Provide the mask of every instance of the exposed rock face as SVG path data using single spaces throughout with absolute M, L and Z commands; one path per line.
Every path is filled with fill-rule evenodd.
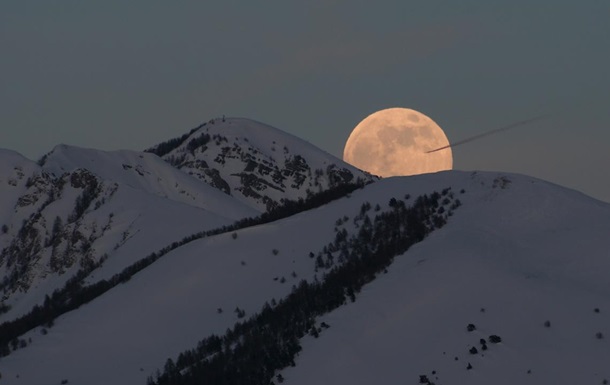
M 118 188 L 116 184 L 104 182 L 87 170 L 79 169 L 56 177 L 41 170 L 36 171 L 22 184 L 23 193 L 18 196 L 12 215 L 12 219 L 23 218 L 20 222 L 13 220 L 7 228 L 7 232 L 0 255 L 0 268 L 5 272 L 0 287 L 6 296 L 15 291 L 27 291 L 34 280 L 38 277 L 43 278 L 52 273 L 61 274 L 74 266 L 81 267 L 88 266 L 100 260 L 103 256 L 91 246 L 97 240 L 110 228 L 111 218 L 104 225 L 97 219 L 84 214 L 98 209 L 110 198 Z
M 108 152 L 63 145 L 58 145 L 37 163 L 11 151 L 0 149 L 0 309 L 14 306 L 25 297 L 29 303 L 41 303 L 45 294 L 50 294 L 79 271 L 81 277 L 96 270 L 108 260 L 113 267 L 101 269 L 110 275 L 154 251 L 189 234 L 206 229 L 216 228 L 242 218 L 256 215 L 257 211 L 205 183 L 178 170 L 155 155 L 131 151 Z M 229 191 L 229 186 L 219 184 L 219 188 Z M 42 285 L 45 290 L 32 290 Z M 0 310 L 0 316 L 9 317 L 13 314 L 4 315 Z
M 60 145 L 36 163 L 10 151 L 0 149 L 0 304 L 16 305 L 22 298 L 30 297 L 29 303 L 39 303 L 50 293 L 80 271 L 90 280 L 100 279 L 102 274 L 109 275 L 168 244 L 197 231 L 219 227 L 276 207 L 286 200 L 298 200 L 320 191 L 350 183 L 374 178 L 306 142 L 274 128 L 247 119 L 227 119 L 208 122 L 179 137 L 158 145 L 144 153 L 127 150 L 111 152 Z M 32 290 L 43 285 L 45 290 Z
M 199 126 L 186 135 L 158 145 L 148 150 L 161 156 L 168 162 L 181 170 L 202 180 L 228 194 L 232 195 L 260 211 L 272 209 L 285 200 L 295 200 L 323 190 L 359 180 L 371 180 L 373 177 L 302 140 L 269 126 L 251 120 L 234 118 L 212 120 Z

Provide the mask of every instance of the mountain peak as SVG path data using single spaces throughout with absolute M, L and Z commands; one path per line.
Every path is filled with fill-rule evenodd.
M 177 168 L 262 211 L 276 207 L 284 201 L 302 199 L 314 193 L 346 183 L 374 180 L 372 176 L 319 149 L 306 141 L 268 125 L 246 118 L 213 119 L 204 123 L 182 136 L 157 145 L 146 151 L 155 153 Z
M 0 312 L 0 371 L 6 383 L 124 383 L 177 384 L 220 378 L 233 383 L 338 383 L 365 384 L 386 382 L 500 384 L 605 383 L 610 346 L 604 341 L 610 321 L 608 237 L 610 226 L 610 205 L 539 179 L 509 173 L 452 171 L 377 180 L 302 140 L 259 122 L 238 117 L 212 120 L 146 151 L 104 151 L 59 145 L 39 165 L 9 151 L 0 151 L 0 265 L 2 298 Z

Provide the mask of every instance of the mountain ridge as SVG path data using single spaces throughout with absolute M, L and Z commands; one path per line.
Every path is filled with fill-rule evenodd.
M 360 179 L 364 181 L 375 180 L 372 176 L 323 151 L 303 140 L 273 127 L 253 120 L 242 118 L 224 118 L 211 120 L 191 130 L 188 135 L 173 139 L 149 148 L 147 151 L 159 154 L 169 163 L 189 174 L 204 181 L 261 211 L 268 211 L 279 205 L 285 200 L 294 200 L 303 199 L 317 192 Z
M 150 322 L 158 319 L 161 325 L 167 325 L 167 317 L 178 317 L 189 321 L 169 322 L 181 332 L 192 336 L 200 335 L 202 327 L 210 333 L 222 333 L 230 325 L 240 320 L 233 310 L 237 307 L 245 312 L 247 317 L 257 311 L 264 302 L 272 297 L 280 299 L 290 290 L 291 281 L 295 284 L 300 280 L 315 276 L 314 261 L 307 254 L 309 249 L 314 251 L 325 243 L 332 241 L 336 233 L 333 228 L 337 226 L 337 217 L 341 218 L 347 214 L 349 218 L 345 223 L 350 233 L 356 229 L 356 223 L 362 224 L 361 219 L 354 222 L 364 203 L 369 202 L 373 213 L 375 204 L 380 204 L 382 212 L 387 209 L 391 197 L 399 195 L 404 200 L 403 194 L 409 194 L 414 200 L 419 194 L 439 191 L 451 185 L 453 193 L 463 204 L 448 220 L 446 227 L 433 233 L 431 237 L 407 252 L 404 257 L 400 257 L 397 263 L 405 265 L 399 269 L 411 276 L 424 266 L 431 266 L 428 273 L 415 280 L 409 282 L 420 285 L 442 272 L 460 271 L 455 261 L 443 267 L 434 261 L 439 259 L 433 255 L 447 253 L 443 239 L 447 239 L 449 230 L 456 232 L 457 239 L 462 239 L 466 223 L 476 223 L 484 218 L 485 224 L 482 229 L 490 229 L 486 226 L 502 223 L 512 229 L 510 234 L 504 229 L 506 239 L 510 240 L 512 231 L 523 231 L 527 233 L 526 229 L 520 229 L 522 214 L 528 212 L 534 201 L 529 198 L 533 195 L 548 196 L 551 192 L 557 202 L 565 202 L 563 213 L 576 212 L 585 208 L 598 213 L 596 221 L 601 231 L 610 220 L 610 206 L 585 197 L 581 194 L 528 177 L 501 173 L 470 173 L 454 171 L 416 177 L 390 178 L 372 184 L 330 205 L 276 222 L 237 231 L 235 238 L 230 233 L 195 242 L 174 251 L 171 256 L 162 260 L 132 279 L 126 284 L 87 306 L 90 310 L 86 313 L 76 312 L 62 317 L 44 338 L 34 336 L 40 331 L 32 333 L 34 343 L 32 351 L 29 347 L 15 352 L 1 361 L 9 362 L 3 372 L 17 374 L 11 367 L 19 371 L 17 362 L 35 360 L 42 363 L 48 358 L 29 356 L 41 351 L 36 345 L 51 347 L 55 346 L 51 340 L 44 340 L 48 336 L 53 335 L 62 336 L 62 361 L 51 361 L 48 365 L 40 366 L 41 375 L 54 378 L 85 379 L 91 380 L 90 374 L 70 369 L 82 365 L 77 363 L 83 358 L 90 362 L 100 362 L 98 369 L 89 368 L 101 382 L 108 381 L 122 383 L 141 382 L 157 368 L 162 367 L 166 356 L 175 357 L 180 350 L 193 345 L 193 340 L 183 333 L 179 338 L 181 342 L 177 345 L 177 334 L 169 333 L 166 337 L 148 342 L 132 352 L 141 358 L 155 352 L 153 346 L 175 346 L 167 350 L 168 354 L 156 354 L 155 363 L 124 365 L 119 369 L 113 360 L 104 359 L 111 346 L 126 338 L 131 346 L 138 346 L 151 335 L 158 335 Z M 447 338 L 451 353 L 447 346 L 432 344 L 441 349 L 446 348 L 447 354 L 453 354 L 460 357 L 458 369 L 443 368 L 457 378 L 461 378 L 461 370 L 467 373 L 465 360 L 471 360 L 468 351 L 472 344 L 478 343 L 478 338 L 469 342 L 469 335 L 465 329 L 464 320 L 469 319 L 479 327 L 483 333 L 491 334 L 496 333 L 503 337 L 503 344 L 510 343 L 517 331 L 501 327 L 497 320 L 489 323 L 475 319 L 479 317 L 481 307 L 485 307 L 487 315 L 494 314 L 498 311 L 489 300 L 471 303 L 467 302 L 471 318 L 459 311 L 455 319 L 447 318 L 451 309 L 456 309 L 455 305 L 447 307 L 444 318 L 449 320 L 448 324 L 439 324 L 429 320 L 436 334 L 442 330 L 454 330 L 458 338 Z M 307 353 L 319 351 L 310 344 L 318 344 L 335 330 L 352 330 L 346 325 L 340 322 L 347 322 L 350 317 L 337 318 L 333 313 L 320 319 L 330 325 L 330 330 L 321 332 L 319 340 L 309 336 L 304 339 L 304 349 L 296 361 L 297 368 L 279 372 L 287 383 L 300 383 L 294 378 L 302 378 L 304 384 L 308 379 L 300 370 L 301 364 L 304 370 L 312 365 L 320 365 L 320 361 L 310 358 L 320 353 Z M 407 371 L 415 384 L 418 378 L 415 374 L 426 374 L 432 378 L 431 371 L 448 365 L 434 359 L 427 360 L 419 358 L 420 364 Z M 399 276 L 394 275 L 392 265 L 387 275 L 382 275 L 378 284 L 374 280 L 371 288 L 365 287 L 362 293 L 364 305 L 375 307 L 368 298 L 376 291 L 375 286 L 391 278 L 391 282 L 400 282 Z M 546 216 L 538 216 L 538 225 L 542 229 L 554 223 L 550 230 L 561 227 L 562 222 L 555 220 L 563 215 L 552 214 L 553 206 L 545 207 L 543 212 L 551 213 L 550 217 Z M 95 316 L 96 312 L 107 312 L 110 306 L 116 310 L 122 307 L 121 314 L 128 314 L 125 319 L 118 318 L 113 320 L 102 317 Z M 135 293 L 145 289 L 150 300 L 141 307 L 133 308 L 135 298 L 143 297 Z M 519 280 L 512 282 L 511 274 L 502 273 L 502 282 L 517 283 L 520 287 L 532 279 L 522 275 Z M 587 348 L 602 348 L 608 345 L 601 345 L 595 337 L 596 329 L 589 330 L 590 344 Z M 493 265 L 494 269 L 488 271 L 486 282 L 497 277 L 493 271 L 507 271 L 503 264 Z M 596 296 L 587 301 L 592 306 L 597 306 L 603 309 L 610 305 Z M 410 310 L 400 316 L 406 317 L 414 329 L 418 323 L 418 317 L 413 317 L 416 313 Z M 164 283 L 154 295 L 147 289 L 152 281 Z M 553 324 L 552 328 L 559 328 L 560 317 L 551 313 L 548 317 Z M 122 330 L 121 334 L 116 336 L 116 341 L 108 340 L 109 329 Z M 408 290 L 391 290 L 403 299 L 405 292 L 422 292 L 414 287 Z M 197 262 L 200 267 L 195 268 L 194 264 L 201 250 L 206 250 L 207 259 Z M 545 332 L 543 324 L 545 320 L 540 314 L 540 320 L 532 323 L 536 329 Z M 482 250 L 495 250 L 493 242 L 479 250 L 475 259 L 480 261 Z M 460 255 L 469 255 L 468 242 L 462 242 Z M 471 363 L 477 372 L 481 370 L 481 357 Z M 525 206 L 515 211 L 515 205 L 507 205 L 505 201 L 516 201 Z M 524 273 L 534 273 L 539 269 L 535 264 L 525 268 Z M 512 254 L 512 250 L 523 250 L 517 245 L 508 247 L 512 242 L 503 246 Z M 193 308 L 191 298 L 198 292 L 199 305 Z M 490 358 L 495 352 L 505 352 L 490 344 Z M 431 254 L 425 251 L 426 245 L 434 246 L 437 251 Z M 398 368 L 404 373 L 404 365 L 395 367 L 389 372 L 395 376 Z M 478 285 L 467 286 L 469 291 L 460 291 L 471 295 Z M 599 230 L 594 238 L 596 246 L 602 239 Z M 458 281 L 464 286 L 469 280 L 468 274 Z M 128 364 L 134 361 L 128 355 L 120 360 Z M 362 377 L 362 384 L 372 376 L 358 372 Z M 492 377 L 488 371 L 480 381 L 489 381 Z M 438 288 L 443 292 L 452 291 L 449 286 L 444 285 Z M 592 270 L 599 270 L 607 260 L 600 259 L 598 254 L 595 260 L 601 261 L 602 265 Z M 154 314 L 143 315 L 143 309 L 154 310 Z M 403 331 L 400 338 L 411 338 L 409 333 Z M 439 369 L 439 379 L 450 379 L 449 373 L 443 377 Z M 541 381 L 541 376 L 530 376 L 531 380 Z M 359 306 L 360 294 L 352 306 Z M 357 318 L 357 322 L 366 321 L 367 316 Z M 531 367 L 536 372 L 540 372 L 540 365 Z M 527 384 L 527 368 L 522 373 Z M 86 333 L 92 328 L 98 332 L 92 334 Z M 283 276 L 286 280 L 286 285 L 279 282 Z M 602 314 L 599 321 L 605 321 L 607 317 Z M 583 218 L 588 218 L 590 213 L 583 212 Z M 370 373 L 383 377 L 377 370 Z M 373 295 L 373 301 L 379 301 L 380 297 Z M 348 307 L 339 309 L 339 313 L 347 311 Z M 101 352 L 92 356 L 89 350 Z M 341 346 L 349 347 L 348 343 L 346 339 Z M 25 381 L 27 377 L 20 371 L 21 378 Z M 607 290 L 603 283 L 598 290 Z M 108 376 L 112 373 L 111 366 L 116 372 L 114 376 Z M 296 273 L 297 278 L 291 278 L 292 271 Z M 501 362 L 497 359 L 496 370 L 498 365 L 502 368 Z M 517 222 L 509 221 L 510 218 L 518 218 Z M 371 355 L 378 350 L 371 347 Z M 375 327 L 370 330 L 383 330 L 383 328 Z M 456 224 L 455 218 L 464 218 Z M 201 326 L 208 322 L 211 328 Z M 504 218 L 504 222 L 498 222 L 498 218 Z M 434 356 L 443 355 L 440 350 Z M 505 203 L 496 207 L 498 201 Z M 330 377 L 344 380 L 345 377 Z M 218 314 L 218 308 L 222 308 L 222 313 Z M 514 370 L 512 363 L 508 371 Z M 429 332 L 422 338 L 431 336 Z M 413 355 L 415 351 L 410 351 L 409 356 Z M 483 279 L 475 274 L 477 280 Z M 223 287 L 221 291 L 213 289 Z M 66 333 L 73 336 L 68 339 Z M 485 339 L 489 335 L 481 334 Z M 453 355 L 446 362 L 453 360 Z M 141 373 L 138 366 L 144 369 Z M 448 303 L 441 300 L 442 305 Z M 363 310 L 359 310 L 363 314 L 367 314 Z M 573 338 L 568 332 L 567 337 Z M 604 212 L 598 212 L 602 207 Z M 223 255 L 223 258 L 213 257 Z M 590 308 L 590 314 L 595 315 Z M 488 209 L 481 210 L 481 206 Z M 387 317 L 380 318 L 387 321 Z M 92 324 L 92 320 L 99 320 Z M 369 367 L 362 364 L 362 368 Z M 159 277 L 164 277 L 160 282 Z
M 333 159 L 310 147 L 275 138 L 278 130 L 263 125 L 261 138 L 249 137 L 248 123 L 231 132 L 235 120 L 218 121 L 199 126 L 175 141 L 162 160 L 155 155 L 130 151 L 108 152 L 59 145 L 39 166 L 11 151 L 1 151 L 0 193 L 2 218 L 10 225 L 0 239 L 5 250 L 20 232 L 37 235 L 42 253 L 23 252 L 23 256 L 45 264 L 55 244 L 75 248 L 75 261 L 61 274 L 51 274 L 27 292 L 16 291 L 5 304 L 13 306 L 0 315 L 0 322 L 13 319 L 38 303 L 74 273 L 85 253 L 86 239 L 96 251 L 109 250 L 109 255 L 80 281 L 79 285 L 96 284 L 152 253 L 171 246 L 165 254 L 93 300 L 56 318 L 52 325 L 38 325 L 9 343 L 9 355 L 0 359 L 0 373 L 7 384 L 78 383 L 118 384 L 176 382 L 198 369 L 185 365 L 186 356 L 205 340 L 223 344 L 222 355 L 238 354 L 252 334 L 234 338 L 260 315 L 277 309 L 306 287 L 317 290 L 342 268 L 380 250 L 389 250 L 399 229 L 421 241 L 392 258 L 393 263 L 372 274 L 346 276 L 359 282 L 336 293 L 345 302 L 306 321 L 290 348 L 299 352 L 277 364 L 267 361 L 256 367 L 264 383 L 370 383 L 374 382 L 505 384 L 601 383 L 610 376 L 604 359 L 610 355 L 606 337 L 610 323 L 610 286 L 605 273 L 610 270 L 607 235 L 610 230 L 610 205 L 575 191 L 528 176 L 508 173 L 450 171 L 417 176 L 377 179 L 338 164 L 330 170 L 315 171 Z M 341 187 L 352 181 L 374 182 L 325 204 L 273 221 L 245 221 L 243 227 L 230 227 L 233 222 L 291 201 L 301 202 L 314 193 L 316 178 L 323 191 L 331 191 L 333 170 L 348 170 L 353 177 L 336 179 Z M 248 197 L 243 171 L 270 184 Z M 226 191 L 208 185 L 206 169 L 215 170 L 230 188 Z M 217 201 L 209 207 L 219 214 L 229 209 L 237 214 L 228 218 L 205 210 L 206 199 L 191 198 L 206 191 Z M 411 209 L 423 215 L 416 221 L 397 222 L 391 214 Z M 291 169 L 288 161 L 302 155 L 306 167 Z M 210 235 L 181 243 L 176 240 L 201 231 Z M 272 342 L 260 344 L 259 358 L 267 355 Z M 53 231 L 54 217 L 62 217 L 58 232 Z M 110 220 L 112 224 L 101 237 L 95 238 Z M 273 195 L 279 185 L 285 195 Z M 304 176 L 298 188 L 289 187 Z M 0 268 L 6 275 L 6 256 Z
M 12 150 L 3 151 L 7 189 L 4 193 L 0 212 L 4 213 L 0 243 L 3 248 L 0 258 L 0 273 L 4 274 L 2 306 L 9 310 L 0 315 L 2 321 L 23 315 L 76 274 L 85 271 L 95 272 L 87 281 L 108 279 L 150 253 L 193 233 L 209 230 L 249 217 L 253 217 L 270 207 L 276 207 L 281 202 L 305 198 L 312 195 L 293 188 L 292 195 L 279 191 L 272 205 L 257 205 L 256 200 L 238 199 L 210 185 L 205 179 L 197 178 L 174 167 L 154 154 L 129 150 L 105 151 L 60 144 L 35 163 Z M 310 154 L 309 159 L 315 163 L 342 162 L 305 142 L 279 130 L 257 122 L 256 129 L 273 133 L 273 141 L 299 143 L 299 150 Z M 251 130 L 247 119 L 228 120 L 238 131 Z M 352 177 L 319 187 L 318 191 L 357 180 Z M 202 128 L 203 124 L 180 137 L 185 141 Z M 248 167 L 247 163 L 233 162 L 233 166 L 242 170 Z M 269 156 L 255 149 L 262 158 Z M 240 127 L 245 122 L 247 127 Z

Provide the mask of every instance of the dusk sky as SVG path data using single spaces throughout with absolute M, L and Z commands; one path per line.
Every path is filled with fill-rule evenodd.
M 15 150 L 34 160 L 61 143 L 104 149 L 141 149 L 180 135 L 204 121 L 224 115 L 252 118 L 301 137 L 339 157 L 351 130 L 370 113 L 389 107 L 409 107 L 428 115 L 441 126 L 452 143 L 481 133 L 547 113 L 547 118 L 454 148 L 454 168 L 462 170 L 493 170 L 527 174 L 572 188 L 610 202 L 610 107 L 610 2 L 606 0 L 499 1 L 481 0 L 407 2 L 403 0 L 374 2 L 333 0 L 300 2 L 196 1 L 7 1 L 0 5 L 0 147 Z

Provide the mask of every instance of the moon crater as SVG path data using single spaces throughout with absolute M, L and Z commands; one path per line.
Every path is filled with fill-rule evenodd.
M 359 168 L 379 176 L 399 176 L 420 174 L 452 169 L 453 163 L 451 148 L 429 154 L 427 151 L 449 145 L 447 138 L 441 128 L 431 119 L 425 115 L 414 110 L 403 108 L 391 108 L 376 112 L 368 116 L 354 128 L 346 143 L 343 157 L 345 161 Z

